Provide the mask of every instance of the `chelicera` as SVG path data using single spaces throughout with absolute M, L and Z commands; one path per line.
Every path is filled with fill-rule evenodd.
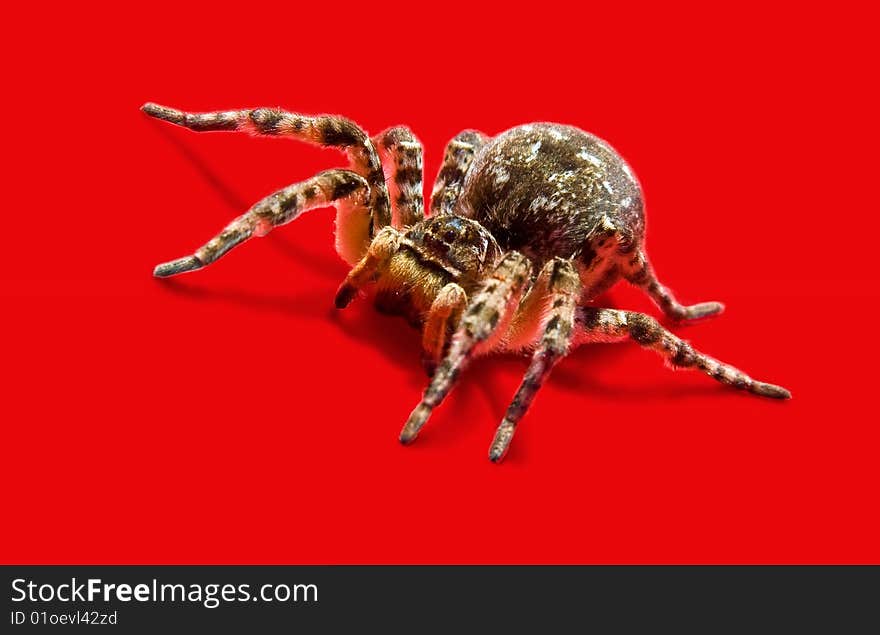
M 577 344 L 630 339 L 660 354 L 672 367 L 698 369 L 720 382 L 760 396 L 782 399 L 791 397 L 784 388 L 755 380 L 739 370 L 697 351 L 646 314 L 591 306 L 590 302 L 622 278 L 644 290 L 670 319 L 689 320 L 721 313 L 724 306 L 716 301 L 684 306 L 658 281 L 644 250 L 645 227 L 641 187 L 627 163 L 604 141 L 574 127 L 549 123 L 523 124 L 490 139 L 477 131 L 463 131 L 448 143 L 426 216 L 422 191 L 422 146 L 407 127 L 394 127 L 372 138 L 353 122 L 340 116 L 309 116 L 266 108 L 193 114 L 149 103 L 142 108 L 146 114 L 196 131 L 235 130 L 261 135 L 283 136 L 344 150 L 350 159 L 350 169 L 332 169 L 271 194 L 232 222 L 194 254 L 156 266 L 154 276 L 165 277 L 206 267 L 241 242 L 292 221 L 307 210 L 334 205 L 336 210 L 336 252 L 352 267 L 334 299 L 338 308 L 344 308 L 364 289 L 372 286 L 377 309 L 401 316 L 423 330 L 423 361 L 432 379 L 399 435 L 404 444 L 414 440 L 436 406 L 440 404 L 473 357 L 495 351 L 518 351 L 531 354 L 530 365 L 490 445 L 489 458 L 496 462 L 504 458 L 516 428 L 553 366 Z

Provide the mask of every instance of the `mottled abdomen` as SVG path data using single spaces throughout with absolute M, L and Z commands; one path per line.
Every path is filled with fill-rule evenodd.
M 538 123 L 513 128 L 491 140 L 479 152 L 466 179 L 457 210 L 459 214 L 476 220 L 489 230 L 503 248 L 519 250 L 539 264 L 555 256 L 567 258 L 581 255 L 586 265 L 596 258 L 590 247 L 591 240 L 599 235 L 616 234 L 619 240 L 633 244 L 640 243 L 644 232 L 642 196 L 639 184 L 626 162 L 605 142 L 574 127 L 548 123 Z

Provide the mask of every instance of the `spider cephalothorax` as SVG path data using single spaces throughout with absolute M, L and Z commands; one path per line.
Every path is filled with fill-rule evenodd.
M 420 326 L 440 291 L 449 283 L 459 284 L 466 292 L 474 291 L 502 254 L 502 250 L 489 232 L 475 221 L 452 214 L 444 214 L 428 218 L 415 224 L 399 237 L 391 234 L 389 240 L 397 240 L 397 251 L 390 256 L 387 264 L 379 273 L 374 303 L 381 312 L 404 315 L 414 326 Z
M 275 109 L 242 110 L 195 114 L 146 103 L 143 109 L 149 115 L 195 130 L 242 130 L 257 134 L 287 136 L 347 151 L 352 169 L 332 169 L 281 190 L 260 201 L 192 255 L 157 266 L 153 274 L 163 277 L 204 267 L 252 236 L 259 236 L 315 207 L 336 206 L 336 250 L 352 267 L 336 296 L 336 307 L 345 308 L 364 287 L 374 286 L 377 309 L 402 316 L 423 329 L 423 360 L 432 380 L 400 433 L 401 442 L 411 442 L 474 355 L 499 350 L 531 352 L 530 366 L 490 446 L 490 459 L 497 462 L 505 455 L 516 426 L 554 365 L 575 346 L 583 342 L 632 340 L 659 353 L 673 367 L 699 369 L 720 382 L 766 397 L 789 398 L 787 389 L 754 380 L 739 370 L 693 349 L 646 314 L 594 307 L 588 304 L 622 277 L 645 291 L 668 317 L 678 320 L 706 317 L 724 310 L 716 301 L 683 307 L 655 276 L 643 248 L 645 226 L 641 190 L 629 166 L 606 142 L 573 127 L 546 123 L 519 126 L 491 139 L 475 131 L 462 132 L 449 143 L 434 187 L 428 217 L 424 216 L 421 145 L 406 127 L 394 127 L 372 139 L 352 121 L 336 116 L 311 117 Z

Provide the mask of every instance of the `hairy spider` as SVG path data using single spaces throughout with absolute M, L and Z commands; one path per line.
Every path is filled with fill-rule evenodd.
M 165 277 L 205 267 L 251 236 L 261 236 L 311 209 L 332 205 L 337 208 L 335 241 L 338 254 L 352 266 L 335 299 L 336 307 L 344 309 L 364 286 L 375 285 L 375 305 L 380 311 L 401 315 L 423 330 L 423 361 L 432 379 L 399 435 L 402 443 L 412 442 L 473 356 L 494 351 L 532 351 L 530 366 L 490 445 L 489 458 L 496 463 L 504 457 L 516 428 L 553 366 L 579 343 L 630 339 L 660 354 L 674 368 L 697 368 L 718 381 L 763 397 L 790 398 L 787 389 L 754 380 L 740 370 L 697 351 L 646 314 L 587 305 L 622 277 L 645 291 L 667 316 L 680 321 L 721 313 L 723 305 L 714 301 L 684 307 L 657 279 L 643 249 L 645 227 L 641 187 L 626 162 L 605 142 L 574 127 L 549 123 L 523 124 L 492 138 L 468 129 L 449 141 L 432 193 L 429 215 L 424 215 L 421 144 L 407 127 L 393 127 L 372 138 L 353 122 L 340 116 L 308 116 L 267 108 L 192 114 L 149 103 L 142 106 L 145 114 L 197 131 L 234 130 L 289 137 L 347 151 L 351 169 L 331 169 L 269 195 L 233 221 L 194 254 L 156 266 L 154 276 Z

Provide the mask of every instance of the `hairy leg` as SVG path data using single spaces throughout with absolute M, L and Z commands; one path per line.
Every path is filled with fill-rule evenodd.
M 546 281 L 549 310 L 541 339 L 533 355 L 527 372 L 495 435 L 489 451 L 489 459 L 494 462 L 500 462 L 506 454 L 517 425 L 530 406 L 535 396 L 556 363 L 568 353 L 574 330 L 576 306 L 581 292 L 581 284 L 577 270 L 569 260 L 555 258 L 544 266 L 538 278 Z
M 444 155 L 444 159 L 435 181 L 431 198 L 430 215 L 434 215 L 453 212 L 464 183 L 465 178 L 472 164 L 474 157 L 479 149 L 486 143 L 487 137 L 478 131 L 467 130 L 460 133 L 447 144 Z
M 351 169 L 365 178 L 369 186 L 369 208 L 372 212 L 368 234 L 365 241 L 357 244 L 344 244 L 340 255 L 351 264 L 357 261 L 364 253 L 369 243 L 369 239 L 383 227 L 391 224 L 391 210 L 380 159 L 372 141 L 362 129 L 353 122 L 343 117 L 330 115 L 308 116 L 273 108 L 265 108 L 196 113 L 190 113 L 147 102 L 142 108 L 143 112 L 153 117 L 196 131 L 243 131 L 258 135 L 283 136 L 323 146 L 332 146 L 345 150 L 351 163 Z
M 455 283 L 449 283 L 443 287 L 432 303 L 423 328 L 423 335 L 422 344 L 423 348 L 422 357 L 423 364 L 429 376 L 433 376 L 447 348 L 452 331 L 458 323 L 467 304 L 467 295 L 463 288 Z
M 408 127 L 401 126 L 391 128 L 376 136 L 372 140 L 386 166 L 385 173 L 392 210 L 392 225 L 399 229 L 410 226 L 424 218 L 423 180 L 423 153 L 421 144 Z
M 706 302 L 688 306 L 681 305 L 670 291 L 659 282 L 643 249 L 637 249 L 632 253 L 624 255 L 621 264 L 622 271 L 626 279 L 631 283 L 643 289 L 667 316 L 676 320 L 687 320 L 705 317 L 721 313 L 724 309 L 724 305 L 719 302 Z
M 790 398 L 790 392 L 782 387 L 754 380 L 738 369 L 693 349 L 690 344 L 663 328 L 654 318 L 643 313 L 585 307 L 580 307 L 577 312 L 578 341 L 619 341 L 628 336 L 641 345 L 658 353 L 673 367 L 698 369 L 719 382 L 744 390 L 756 395 L 780 399 Z
M 478 345 L 490 348 L 493 334 L 503 333 L 529 279 L 532 264 L 525 256 L 517 252 L 508 252 L 498 263 L 493 271 L 470 300 L 450 345 L 449 351 L 435 373 L 418 406 L 413 410 L 400 435 L 401 442 L 406 443 L 414 440 L 436 406 L 440 404 L 451 389 L 462 370 L 466 367 Z
M 351 216 L 349 223 L 355 223 L 359 216 L 362 232 L 366 233 L 369 216 L 367 201 L 369 187 L 363 177 L 349 170 L 335 169 L 322 172 L 308 180 L 286 187 L 260 201 L 225 227 L 221 232 L 191 255 L 158 265 L 154 270 L 154 276 L 165 277 L 202 268 L 214 262 L 234 247 L 254 236 L 263 236 L 276 227 L 291 221 L 310 209 L 336 204 L 341 210 L 346 209 Z
M 389 226 L 382 229 L 371 243 L 366 254 L 349 272 L 344 282 L 340 285 L 335 298 L 335 306 L 341 309 L 347 307 L 361 288 L 377 279 L 382 269 L 398 249 L 400 243 L 401 235 L 395 228 Z

